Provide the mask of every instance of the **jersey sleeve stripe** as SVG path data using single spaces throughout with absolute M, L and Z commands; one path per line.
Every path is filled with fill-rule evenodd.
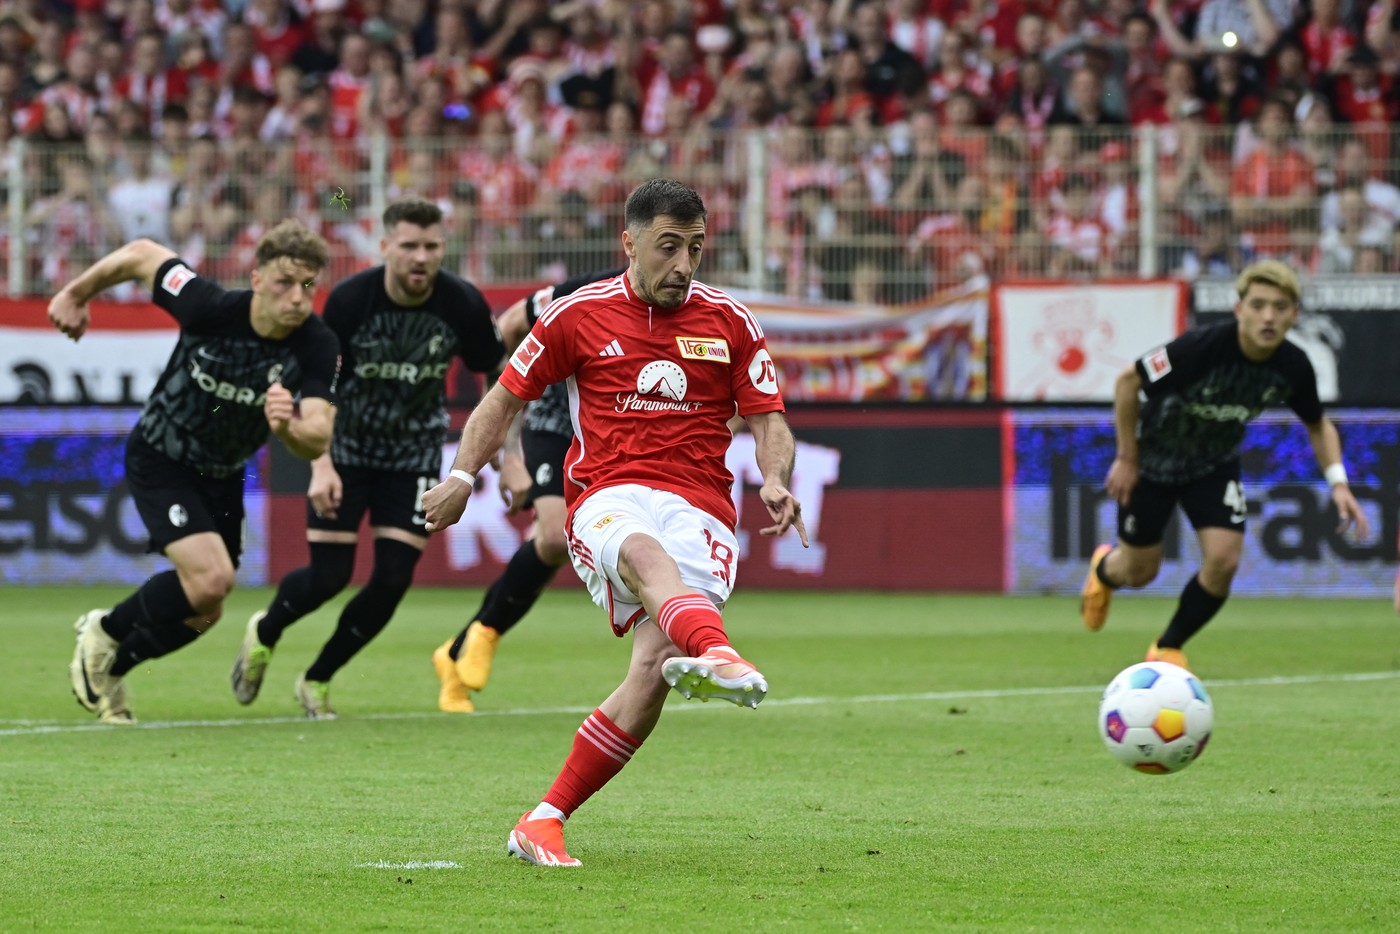
M 763 338 L 763 331 L 756 316 L 745 306 L 731 296 L 717 289 L 697 282 L 695 286 L 695 291 L 713 305 L 727 309 L 743 320 L 752 338 L 758 340 Z
M 557 316 L 578 301 L 619 296 L 625 297 L 625 291 L 619 279 L 605 280 L 583 287 L 571 294 L 552 301 L 538 320 L 548 327 Z

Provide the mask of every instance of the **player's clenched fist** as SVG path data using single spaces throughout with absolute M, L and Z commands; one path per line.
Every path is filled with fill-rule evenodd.
M 58 293 L 50 302 L 47 313 L 49 319 L 53 325 L 72 340 L 76 341 L 86 332 L 90 319 L 87 305 L 76 301 L 68 291 L 64 290 Z
M 294 409 L 293 395 L 279 382 L 275 382 L 270 385 L 266 394 L 264 407 L 266 420 L 273 431 L 279 434 L 283 432 L 293 417 Z
M 422 501 L 426 531 L 431 532 L 439 531 L 458 522 L 464 512 L 473 489 L 473 485 L 455 476 L 450 476 L 423 494 Z

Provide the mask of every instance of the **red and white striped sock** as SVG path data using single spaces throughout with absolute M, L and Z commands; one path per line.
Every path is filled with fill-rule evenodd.
M 700 656 L 713 647 L 729 645 L 720 612 L 709 599 L 698 594 L 691 593 L 671 598 L 662 604 L 657 622 L 662 631 L 689 656 Z
M 544 804 L 556 807 L 566 817 L 621 771 L 643 742 L 620 729 L 600 710 L 595 710 L 582 724 L 576 734 L 572 748 L 561 771 L 542 800 Z

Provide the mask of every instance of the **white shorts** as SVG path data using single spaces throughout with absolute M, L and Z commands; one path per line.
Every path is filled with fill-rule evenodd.
M 623 485 L 602 489 L 588 497 L 574 512 L 569 534 L 571 562 L 597 605 L 608 611 L 614 635 L 622 636 L 648 616 L 639 598 L 622 582 L 617 567 L 621 545 L 631 534 L 640 533 L 656 539 L 678 566 L 682 582 L 722 607 L 731 596 L 740 548 L 733 532 L 721 521 L 673 493 L 636 485 Z

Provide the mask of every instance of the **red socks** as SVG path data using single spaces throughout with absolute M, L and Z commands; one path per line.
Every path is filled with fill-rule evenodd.
M 557 807 L 566 817 L 621 771 L 640 746 L 641 742 L 620 729 L 599 710 L 595 710 L 583 723 L 577 731 L 572 748 L 561 771 L 542 800 L 547 804 Z
M 672 598 L 662 604 L 657 622 L 662 631 L 689 656 L 699 656 L 715 646 L 729 645 L 720 612 L 709 599 L 698 594 L 692 593 Z

